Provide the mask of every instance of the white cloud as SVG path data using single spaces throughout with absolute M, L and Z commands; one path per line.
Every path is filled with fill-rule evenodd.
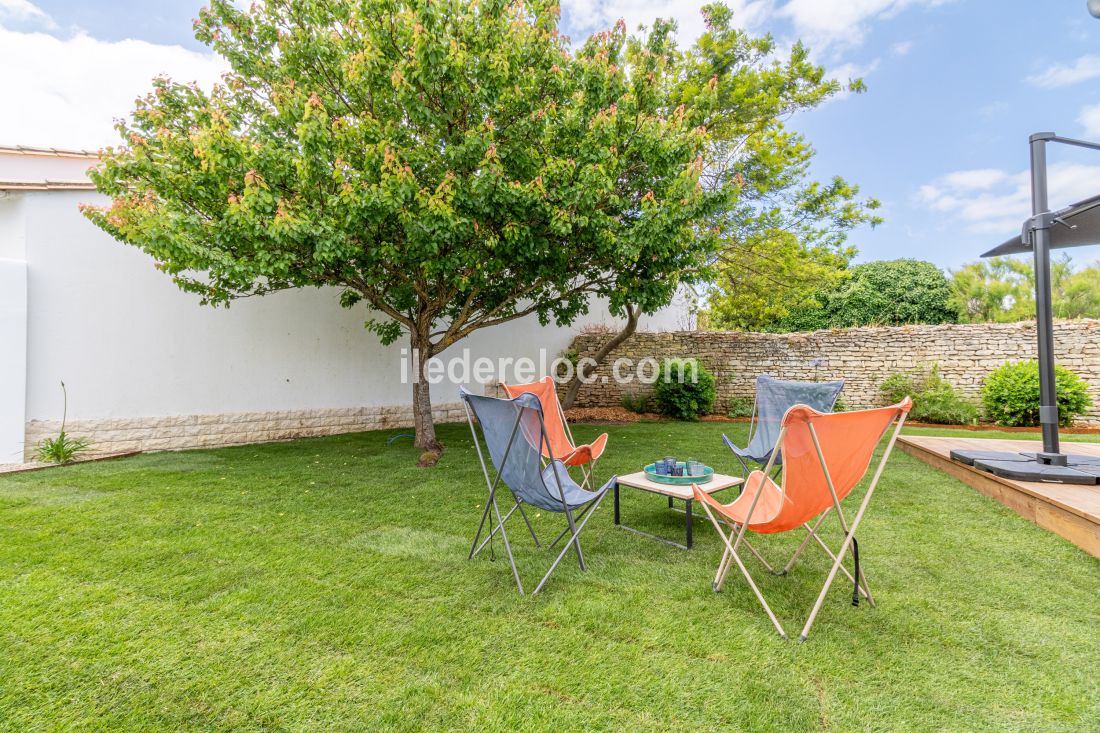
M 1100 137 L 1100 104 L 1095 104 L 1086 106 L 1082 109 L 1077 118 L 1077 122 L 1084 128 L 1084 134 L 1093 137 Z
M 1008 236 L 1019 229 L 1024 220 L 1030 216 L 1030 175 L 1028 171 L 1013 173 L 997 169 L 974 169 L 952 172 L 920 187 L 916 198 L 932 211 L 956 218 L 968 231 Z M 1049 196 L 1052 208 L 1056 209 L 1097 194 L 1100 187 L 1100 165 L 1086 165 L 1070 163 L 1057 163 L 1049 167 Z
M 57 27 L 52 19 L 40 8 L 27 0 L 0 0 L 0 23 L 15 24 L 29 24 L 51 28 Z
M 793 25 L 797 35 L 815 48 L 824 48 L 833 45 L 851 47 L 859 46 L 865 39 L 872 21 L 892 17 L 909 7 L 919 6 L 930 7 L 940 5 L 950 0 L 790 0 L 777 11 L 779 16 L 788 18 Z
M 905 56 L 911 51 L 914 45 L 914 41 L 909 40 L 895 43 L 891 47 L 891 53 L 896 56 Z
M 1080 57 L 1071 65 L 1055 65 L 1041 72 L 1027 77 L 1026 81 L 1030 84 L 1043 88 L 1057 88 L 1071 85 L 1100 76 L 1100 55 L 1085 55 Z
M 562 0 L 562 20 L 573 32 L 572 41 L 579 46 L 589 34 L 611 28 L 621 17 L 626 23 L 627 29 L 632 32 L 640 25 L 651 26 L 655 19 L 660 18 L 676 20 L 678 27 L 677 36 L 682 45 L 691 43 L 704 32 L 705 28 L 700 10 L 709 0 L 682 1 L 670 0 Z M 734 22 L 738 27 L 747 28 L 758 27 L 771 13 L 773 0 L 735 0 L 727 3 L 734 12 Z
M 40 32 L 20 32 L 0 27 L 0 87 L 0 144 L 54 147 L 96 148 L 120 142 L 112 121 L 130 114 L 136 97 L 150 90 L 152 77 L 162 73 L 183 82 L 196 81 L 208 88 L 228 66 L 217 56 L 193 52 L 178 46 L 160 45 L 137 40 L 110 42 L 98 40 L 82 33 L 64 39 Z M 0 0 L 0 4 L 14 5 L 21 0 Z

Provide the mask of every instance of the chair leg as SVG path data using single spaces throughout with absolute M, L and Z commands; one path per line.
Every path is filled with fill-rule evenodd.
M 516 502 L 517 506 L 529 530 L 535 544 L 536 548 L 541 548 L 541 544 L 520 502 L 517 497 Z
M 562 530 L 556 538 L 547 546 L 549 549 L 553 549 L 560 540 L 570 532 L 570 528 L 568 526 Z M 592 508 L 592 504 L 588 504 L 575 516 L 575 521 L 581 520 L 588 512 Z
M 565 545 L 543 578 L 533 592 L 532 595 L 537 594 L 544 586 L 554 571 L 571 547 L 575 545 L 579 551 L 580 547 L 579 542 L 579 535 L 595 512 L 590 510 L 581 522 L 576 525 L 575 531 L 573 531 L 573 541 Z M 607 495 L 606 489 L 593 503 L 593 510 Z
M 860 584 L 858 585 L 860 593 L 866 598 L 871 606 L 875 607 L 875 602 L 870 590 L 862 567 L 860 567 Z M 823 550 L 832 560 L 836 561 L 836 556 L 823 540 L 816 534 L 816 533 L 812 533 L 812 538 L 816 540 Z M 851 582 L 855 583 L 855 578 L 841 562 L 840 569 Z
M 805 548 L 814 537 L 817 530 L 820 527 L 831 508 L 827 508 L 820 516 L 817 522 L 811 529 L 806 522 L 803 526 L 808 530 L 809 534 L 799 546 L 783 569 L 780 574 L 785 575 L 791 570 Z
M 491 491 L 489 499 L 486 503 L 478 529 L 473 542 L 468 556 L 468 560 L 473 558 L 476 554 L 481 533 L 491 510 L 493 498 L 493 494 Z
M 576 527 L 572 513 L 572 510 L 567 508 L 565 512 L 570 530 L 573 536 L 572 543 L 575 547 L 580 569 L 583 573 L 586 569 L 583 553 L 577 533 Z
M 519 506 L 518 504 L 514 507 L 506 514 L 505 514 L 499 526 L 493 527 L 484 540 L 472 551 L 471 558 L 477 555 L 491 540 L 497 533 L 499 529 L 503 526 L 503 523 L 508 521 Z M 495 507 L 495 497 L 492 502 Z
M 492 502 L 498 521 L 498 525 L 514 576 L 520 594 L 524 596 L 524 591 L 521 579 L 510 546 L 504 525 L 506 519 L 501 519 L 500 511 L 494 496 Z M 514 509 L 507 514 L 510 516 Z
M 777 631 L 785 641 L 789 638 L 776 616 L 768 604 L 736 551 L 734 545 L 730 543 L 729 537 L 722 530 L 720 525 L 707 505 L 703 502 L 703 507 L 723 542 L 729 555 L 739 568 L 753 592 L 771 620 Z

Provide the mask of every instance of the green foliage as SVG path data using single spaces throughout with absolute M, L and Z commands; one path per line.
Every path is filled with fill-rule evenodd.
M 970 263 L 952 274 L 953 302 L 964 320 L 970 322 L 1011 322 L 1034 319 L 1035 314 L 1033 264 L 1027 260 L 1002 257 Z M 1051 280 L 1053 311 L 1055 318 L 1100 318 L 1100 265 L 1095 264 L 1081 269 L 1075 269 L 1067 253 L 1051 262 Z
M 90 444 L 86 438 L 70 438 L 62 428 L 57 437 L 45 439 L 38 444 L 35 451 L 36 460 L 47 463 L 66 464 L 76 459 L 89 448 Z
M 621 399 L 621 403 L 624 409 L 635 413 L 642 414 L 651 412 L 650 407 L 650 395 L 634 392 L 624 392 Z
M 66 433 L 65 428 L 67 420 L 67 388 L 63 380 L 60 384 L 63 394 L 63 412 L 60 431 L 58 437 L 45 439 L 36 446 L 35 453 L 36 458 L 39 462 L 62 464 L 68 463 L 76 459 L 90 447 L 90 442 L 85 438 L 80 437 L 76 438 L 69 437 Z
M 912 259 L 870 262 L 852 267 L 838 284 L 818 290 L 813 297 L 814 302 L 792 309 L 790 315 L 770 325 L 767 330 L 784 331 L 802 331 L 870 325 L 901 325 L 921 323 L 957 323 L 958 315 L 951 301 L 952 294 L 949 282 L 942 271 L 931 263 Z
M 708 121 L 721 116 L 719 92 L 705 83 L 675 45 L 673 24 L 657 21 L 643 37 L 629 37 L 622 22 L 575 48 L 558 30 L 560 6 L 548 0 L 465 2 L 314 0 L 254 3 L 247 10 L 228 0 L 213 0 L 195 21 L 196 37 L 226 59 L 231 69 L 211 92 L 160 77 L 118 128 L 125 145 L 106 150 L 91 179 L 112 204 L 84 209 L 88 218 L 108 233 L 147 252 L 181 289 L 198 294 L 204 304 L 227 305 L 234 299 L 308 285 L 341 288 L 345 307 L 363 301 L 379 314 L 365 325 L 387 344 L 404 331 L 425 358 L 476 331 L 533 313 L 541 323 L 567 324 L 586 311 L 593 295 L 603 296 L 616 315 L 631 305 L 649 313 L 667 303 L 680 285 L 704 274 L 717 235 L 702 223 L 730 197 L 701 185 Z M 724 64 L 722 89 L 736 89 L 741 65 Z M 756 102 L 750 90 L 727 103 Z
M 807 49 L 799 42 L 777 62 L 778 51 L 773 38 L 752 39 L 734 23 L 727 7 L 710 5 L 703 9 L 710 31 L 692 48 L 687 65 L 692 71 L 680 89 L 685 99 L 713 82 L 718 100 L 714 114 L 705 120 L 712 142 L 703 176 L 704 185 L 729 194 L 729 202 L 707 220 L 722 240 L 715 263 L 716 289 L 708 293 L 708 308 L 702 319 L 709 328 L 757 329 L 786 315 L 791 305 L 807 301 L 814 290 L 837 278 L 856 251 L 845 244 L 848 231 L 862 224 L 877 225 L 879 203 L 873 199 L 860 200 L 858 188 L 837 176 L 824 183 L 808 176 L 814 149 L 803 135 L 786 128 L 785 120 L 799 111 L 811 109 L 843 89 L 838 82 L 827 77 L 823 68 L 810 63 Z M 863 83 L 857 79 L 848 83 L 848 91 L 863 91 Z
M 982 392 L 983 401 L 988 418 L 1000 425 L 1011 426 L 1034 426 L 1039 424 L 1040 390 L 1038 361 L 1007 362 L 989 374 L 985 381 Z M 1063 426 L 1068 426 L 1093 403 L 1087 389 L 1087 383 L 1075 373 L 1057 364 L 1055 374 L 1059 423 Z
M 888 404 L 894 404 L 909 396 L 913 401 L 913 407 L 909 414 L 910 419 L 917 422 L 944 424 L 973 424 L 978 421 L 979 411 L 977 406 L 957 391 L 955 387 L 941 377 L 938 365 L 934 364 L 928 371 L 894 373 L 879 386 L 882 394 Z
M 734 397 L 729 399 L 727 404 L 726 415 L 731 418 L 747 418 L 753 416 L 754 400 L 750 397 Z
M 712 411 L 716 397 L 716 379 L 703 364 L 696 359 L 668 359 L 663 362 L 660 376 L 654 387 L 653 395 L 658 409 L 662 414 L 684 420 L 694 420 Z

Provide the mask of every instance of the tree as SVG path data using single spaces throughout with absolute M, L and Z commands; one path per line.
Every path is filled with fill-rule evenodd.
M 211 306 L 303 286 L 336 286 L 346 307 L 364 300 L 375 312 L 366 325 L 388 345 L 407 332 L 419 375 L 428 359 L 474 331 L 533 314 L 542 322 L 569 323 L 602 294 L 615 314 L 654 310 L 706 267 L 711 236 L 697 227 L 717 200 L 698 185 L 705 134 L 688 107 L 668 103 L 676 65 L 669 24 L 658 24 L 646 38 L 629 39 L 622 24 L 592 37 L 575 53 L 558 31 L 558 6 L 547 0 L 505 1 L 270 0 L 245 12 L 228 0 L 216 0 L 196 19 L 196 37 L 226 58 L 232 69 L 212 92 L 160 78 L 119 129 L 126 145 L 106 151 L 92 178 L 112 205 L 85 210 L 89 219 L 119 239 L 143 249 L 183 288 Z M 428 381 L 418 378 L 412 388 L 417 447 L 438 451 Z M 714 96 L 700 92 L 695 105 L 705 106 Z
M 1033 296 L 1030 292 L 1031 270 L 1023 261 L 1005 257 L 998 257 L 969 264 L 952 274 L 952 301 L 964 321 L 972 322 L 1019 321 L 1018 315 L 1026 313 L 1029 309 L 1033 312 Z
M 669 106 L 682 105 L 696 125 L 707 130 L 701 182 L 718 203 L 709 207 L 705 226 L 717 239 L 709 267 L 694 280 L 708 283 L 702 296 L 710 302 L 704 318 L 711 327 L 738 327 L 770 321 L 787 313 L 791 302 L 800 302 L 823 283 L 836 279 L 855 252 L 844 244 L 847 231 L 863 223 L 877 224 L 877 200 L 859 201 L 857 188 L 838 177 L 825 184 L 809 179 L 808 166 L 815 152 L 802 135 L 786 129 L 784 120 L 798 111 L 812 108 L 842 90 L 839 83 L 826 77 L 823 67 L 810 63 L 807 49 L 798 42 L 783 59 L 777 59 L 776 44 L 770 36 L 754 38 L 735 26 L 732 11 L 722 4 L 703 7 L 707 30 L 692 46 L 676 57 L 678 68 Z M 636 313 L 593 354 L 592 370 L 635 331 L 638 319 Z M 562 404 L 570 406 L 581 384 L 579 375 L 569 386 Z M 860 92 L 863 83 L 853 80 L 848 88 Z
M 789 316 L 776 323 L 771 330 L 786 331 L 800 331 L 868 325 L 900 325 L 920 323 L 956 323 L 959 315 L 952 303 L 951 287 L 944 273 L 932 263 L 909 259 L 899 259 L 866 263 L 852 267 L 845 278 L 835 286 L 816 292 L 813 300 L 821 305 L 805 305 L 792 310 Z
M 715 261 L 716 286 L 706 293 L 708 327 L 755 329 L 785 316 L 791 308 L 808 301 L 817 290 L 839 280 L 856 250 L 846 244 L 848 232 L 858 226 L 879 224 L 877 199 L 859 199 L 859 188 L 836 176 L 826 183 L 810 179 L 808 170 L 815 151 L 803 135 L 786 129 L 785 120 L 797 112 L 812 109 L 842 90 L 840 82 L 826 78 L 824 68 L 808 62 L 808 49 L 796 42 L 784 64 L 774 62 L 775 43 L 770 36 L 754 39 L 730 25 L 729 10 L 708 6 L 708 33 L 702 36 L 690 56 L 682 94 L 687 98 L 710 78 L 718 79 L 716 112 L 706 121 L 710 132 L 703 182 L 708 189 L 727 191 L 730 205 L 715 210 L 711 224 L 721 231 L 721 243 Z M 862 80 L 848 81 L 850 92 L 866 91 Z
M 1035 314 L 1033 265 L 1028 260 L 999 257 L 968 264 L 952 274 L 953 299 L 964 319 L 970 322 L 1011 322 L 1033 319 Z M 1100 317 L 1100 265 L 1094 265 L 1077 270 L 1068 254 L 1063 254 L 1051 262 L 1051 279 L 1054 317 L 1067 319 Z

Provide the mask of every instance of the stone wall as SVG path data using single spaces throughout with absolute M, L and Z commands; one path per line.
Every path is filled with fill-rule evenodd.
M 755 377 L 762 372 L 783 379 L 814 380 L 846 379 L 842 398 L 851 409 L 881 405 L 878 385 L 894 372 L 921 369 L 938 362 L 943 378 L 977 401 L 985 375 L 1007 360 L 1036 359 L 1035 323 L 1022 322 L 1013 324 L 922 325 L 898 327 L 869 327 L 788 334 L 725 332 L 691 332 L 637 333 L 624 343 L 598 371 L 597 381 L 580 389 L 577 407 L 619 406 L 624 392 L 643 394 L 650 388 L 636 383 L 621 385 L 611 378 L 611 362 L 620 357 L 641 358 L 698 357 L 716 375 L 718 384 L 717 411 L 724 411 L 733 397 L 753 397 Z M 1082 422 L 1100 425 L 1100 320 L 1059 321 L 1055 327 L 1055 352 L 1059 363 L 1081 375 L 1089 384 L 1094 404 Z M 578 335 L 572 344 L 580 357 L 593 355 L 607 335 Z
M 65 427 L 70 437 L 83 437 L 91 440 L 90 455 L 138 451 L 169 450 L 235 445 L 381 429 L 412 427 L 412 406 L 395 406 L 210 414 L 92 420 L 70 420 Z M 60 429 L 60 422 L 35 420 L 26 424 L 25 441 L 25 460 L 33 460 L 35 447 L 42 439 L 56 437 Z M 437 423 L 460 422 L 466 419 L 462 402 L 434 405 L 433 414 Z

